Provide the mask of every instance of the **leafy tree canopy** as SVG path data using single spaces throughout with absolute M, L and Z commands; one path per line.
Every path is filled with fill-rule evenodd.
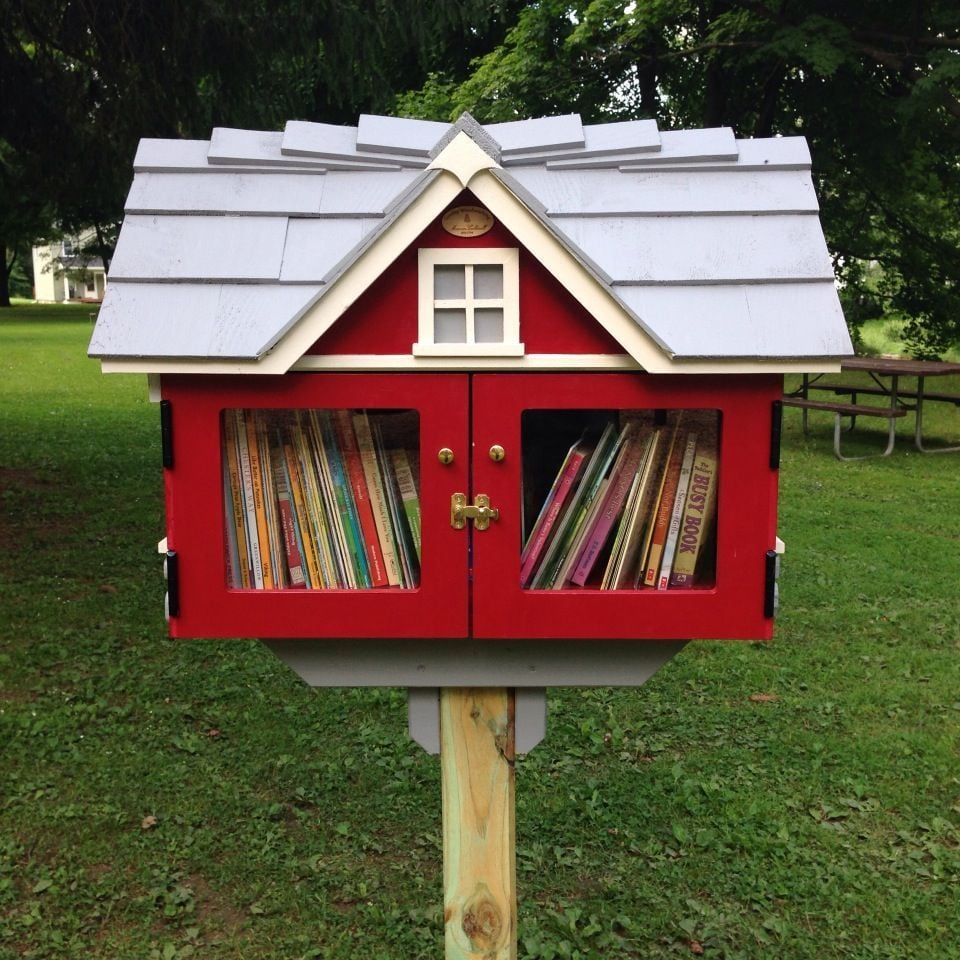
M 397 107 L 405 115 L 452 119 L 465 109 L 482 121 L 502 121 L 530 115 L 579 112 L 587 122 L 644 117 L 656 117 L 662 128 L 730 125 L 741 138 L 803 134 L 810 142 L 826 231 L 851 325 L 885 311 L 901 311 L 908 319 L 907 331 L 917 355 L 934 355 L 960 340 L 960 27 L 955 0 L 849 0 L 841 4 L 825 0 L 540 0 L 520 7 L 502 42 L 475 60 L 465 81 L 451 70 L 434 72 L 421 87 L 398 98 Z M 865 282 L 872 265 L 880 265 L 881 284 Z
M 428 64 L 442 62 L 463 73 L 471 59 L 503 38 L 497 7 L 474 0 L 226 0 L 0 0 L 0 246 L 11 250 L 56 227 L 71 233 L 93 224 L 99 240 L 93 252 L 109 260 L 130 177 L 130 164 L 140 137 L 208 137 L 213 126 L 277 129 L 289 118 L 355 123 L 358 111 L 388 111 L 396 92 L 423 83 Z

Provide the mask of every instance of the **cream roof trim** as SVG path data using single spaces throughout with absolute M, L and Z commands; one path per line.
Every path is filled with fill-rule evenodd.
M 382 231 L 331 284 L 321 299 L 302 316 L 269 353 L 252 366 L 259 373 L 283 373 L 289 370 L 306 352 L 385 271 L 436 218 L 443 209 L 458 196 L 462 188 L 456 175 L 441 174 Z
M 631 357 L 622 355 L 528 355 L 523 358 L 444 358 L 377 354 L 373 355 L 305 355 L 289 369 L 296 371 L 415 371 L 524 370 L 584 370 L 641 369 Z M 818 358 L 733 359 L 722 362 L 707 360 L 675 361 L 667 369 L 674 374 L 764 374 L 839 373 L 842 359 Z M 152 376 L 159 374 L 259 374 L 267 372 L 262 362 L 250 361 L 168 360 L 119 359 L 100 360 L 102 373 L 122 373 Z
M 428 169 L 440 169 L 449 171 L 459 178 L 462 186 L 466 188 L 478 172 L 498 166 L 494 160 L 464 132 L 460 131 L 429 165 Z
M 669 372 L 674 366 L 663 348 L 629 315 L 624 306 L 552 230 L 500 180 L 483 169 L 469 183 L 469 189 L 517 238 L 555 278 L 646 371 L 653 373 Z
M 330 285 L 323 297 L 291 328 L 270 353 L 255 364 L 241 365 L 242 369 L 265 373 L 282 373 L 292 368 L 308 350 L 375 281 L 464 188 L 469 188 L 477 197 L 597 320 L 645 371 L 668 372 L 676 368 L 662 348 L 627 312 L 625 308 L 561 240 L 526 204 L 513 194 L 505 184 L 489 172 L 500 166 L 462 131 L 429 165 L 442 173 L 417 196 Z M 729 369 L 729 364 L 717 364 L 715 370 Z M 211 369 L 209 363 L 201 363 L 197 368 Z
M 634 363 L 650 373 L 686 373 L 836 370 L 839 364 L 827 358 L 760 360 L 752 358 L 675 359 L 666 345 L 609 289 L 610 278 L 551 223 L 534 199 L 502 175 L 502 167 L 462 129 L 428 166 L 438 173 L 405 203 L 402 197 L 381 227 L 370 236 L 338 275 L 332 277 L 319 298 L 278 340 L 273 348 L 256 360 L 103 358 L 103 371 L 239 373 L 283 374 L 291 369 L 317 367 L 304 357 L 308 350 L 389 267 L 466 187 L 483 204 L 625 350 Z M 396 369 L 438 369 L 433 358 L 411 357 Z

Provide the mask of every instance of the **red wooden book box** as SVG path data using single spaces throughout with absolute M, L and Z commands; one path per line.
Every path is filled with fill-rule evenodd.
M 210 142 L 144 141 L 91 351 L 108 371 L 146 372 L 163 410 L 170 632 L 173 636 L 508 641 L 625 641 L 771 637 L 774 616 L 779 412 L 783 372 L 829 370 L 851 349 L 836 297 L 803 140 L 736 141 L 729 130 L 659 133 L 651 120 L 586 127 L 573 115 L 481 127 L 467 116 L 454 125 L 364 116 L 356 129 L 292 122 L 281 135 L 217 129 Z M 673 547 L 655 529 L 679 529 Z

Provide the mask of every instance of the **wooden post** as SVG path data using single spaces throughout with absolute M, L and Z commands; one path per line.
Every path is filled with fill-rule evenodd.
M 514 690 L 501 689 L 457 689 L 442 689 L 440 699 L 440 722 L 443 835 L 445 944 L 445 960 L 515 960 L 517 953 L 517 920 L 515 850 L 515 777 Z

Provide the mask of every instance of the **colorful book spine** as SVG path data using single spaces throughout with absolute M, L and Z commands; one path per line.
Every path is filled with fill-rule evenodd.
M 344 519 L 338 502 L 331 468 L 323 438 L 323 431 L 317 411 L 312 410 L 308 412 L 309 431 L 308 444 L 315 466 L 321 495 L 320 511 L 329 533 L 330 550 L 336 571 L 336 583 L 340 587 L 354 590 L 357 586 L 357 578 L 353 565 L 350 560 L 350 549 L 344 524 Z
M 599 505 L 597 501 L 602 497 L 608 483 L 610 469 L 627 436 L 628 428 L 624 428 L 618 434 L 613 423 L 609 423 L 598 445 L 599 456 L 595 453 L 584 475 L 582 487 L 575 503 L 571 503 L 571 520 L 545 584 L 553 589 L 564 589 L 587 531 L 587 524 L 591 522 Z
M 391 527 L 396 545 L 401 574 L 401 588 L 413 588 L 419 581 L 419 566 L 416 560 L 411 537 L 406 520 L 398 485 L 391 462 L 387 454 L 380 425 L 374 421 L 372 425 L 377 461 L 379 465 L 388 507 Z
M 320 564 L 315 535 L 308 510 L 296 454 L 293 443 L 285 440 L 283 448 L 287 479 L 296 515 L 299 519 L 300 544 L 304 561 L 306 585 L 316 589 L 326 585 Z
M 390 586 L 401 586 L 401 568 L 391 528 L 390 513 L 385 490 L 377 459 L 373 435 L 368 415 L 364 410 L 352 416 L 355 435 L 372 508 L 376 527 L 382 550 L 388 582 Z
M 638 589 L 643 588 L 643 580 L 653 538 L 657 510 L 662 492 L 662 487 L 666 469 L 669 451 L 666 426 L 662 425 L 657 428 L 658 437 L 651 462 L 651 476 L 645 495 L 644 509 L 645 513 L 645 528 L 633 575 L 633 588 Z
M 646 540 L 646 533 L 651 522 L 651 501 L 656 485 L 657 469 L 659 462 L 659 452 L 662 429 L 656 426 L 651 433 L 648 446 L 640 470 L 640 480 L 636 491 L 632 508 L 632 515 L 627 518 L 628 525 L 613 589 L 635 588 L 636 570 L 640 562 Z
M 599 517 L 612 480 L 608 476 L 601 479 L 594 496 L 582 518 L 560 566 L 554 576 L 552 585 L 554 589 L 562 589 L 569 586 L 579 558 L 586 545 L 587 538 Z
M 361 537 L 367 562 L 370 584 L 374 587 L 383 587 L 388 585 L 383 554 L 378 535 L 362 463 L 351 420 L 351 413 L 347 410 L 338 410 L 335 414 L 337 437 L 342 451 L 345 468 L 360 528 Z
M 363 541 L 363 534 L 344 460 L 343 453 L 338 441 L 330 411 L 323 411 L 320 418 L 323 440 L 331 473 L 331 484 L 341 518 L 348 552 L 347 560 L 352 570 L 357 588 L 369 588 L 372 584 L 366 552 Z
M 636 471 L 627 496 L 622 517 L 615 534 L 614 539 L 601 582 L 601 590 L 614 589 L 622 567 L 624 552 L 628 534 L 633 522 L 635 515 L 637 501 L 642 488 L 643 472 L 643 462 Z
M 406 449 L 399 448 L 390 451 L 390 456 L 400 493 L 405 514 L 410 531 L 418 563 L 421 562 L 421 541 L 422 537 L 421 518 L 421 506 L 416 482 Z
M 286 558 L 283 537 L 282 523 L 279 512 L 278 494 L 276 489 L 274 464 L 269 439 L 266 417 L 261 411 L 255 418 L 258 452 L 261 469 L 261 481 L 263 492 L 264 509 L 266 517 L 271 568 L 273 573 L 275 589 L 288 586 Z
M 701 434 L 690 478 L 689 489 L 678 535 L 677 548 L 669 582 L 670 588 L 689 588 L 693 586 L 698 563 L 703 554 L 703 547 L 711 532 L 717 493 L 718 462 L 715 436 Z
M 301 549 L 301 536 L 285 460 L 282 456 L 278 456 L 274 464 L 276 495 L 288 575 L 289 586 L 297 588 L 306 586 L 305 566 Z
M 238 540 L 234 516 L 234 511 L 229 474 L 225 469 L 222 474 L 225 517 L 225 543 L 224 558 L 226 569 L 226 582 L 229 587 L 234 588 L 240 585 Z
M 644 436 L 631 435 L 625 442 L 621 455 L 611 472 L 611 479 L 596 518 L 589 531 L 584 545 L 580 552 L 570 581 L 580 586 L 585 586 L 599 556 L 620 516 L 631 488 L 648 441 Z
M 666 465 L 663 473 L 657 503 L 650 545 L 644 569 L 643 584 L 648 587 L 655 587 L 669 527 L 678 485 L 683 453 L 683 449 L 678 440 L 680 429 L 680 416 L 671 430 L 671 437 L 667 453 Z
M 262 577 L 262 588 L 271 590 L 275 585 L 274 573 L 271 566 L 270 545 L 270 536 L 264 499 L 263 474 L 257 435 L 256 420 L 256 411 L 250 410 L 244 420 L 255 516 Z
M 521 586 L 527 586 L 574 485 L 587 455 L 588 450 L 583 441 L 579 441 L 569 449 L 560 470 L 557 474 L 521 555 Z
M 687 435 L 681 467 L 678 479 L 677 493 L 675 498 L 657 582 L 657 590 L 664 590 L 668 588 L 677 546 L 677 542 L 685 505 L 693 463 L 696 452 L 697 432 L 692 430 Z
M 258 589 L 264 588 L 264 578 L 259 539 L 259 534 L 253 476 L 244 409 L 234 410 L 238 455 L 244 500 L 243 510 L 251 572 L 251 585 Z
M 576 537 L 585 514 L 592 502 L 592 498 L 605 472 L 605 464 L 614 451 L 616 441 L 614 423 L 607 423 L 588 460 L 572 492 L 567 506 L 557 521 L 555 533 L 548 545 L 531 581 L 531 586 L 536 589 L 548 589 L 554 586 L 556 575 L 563 564 L 571 544 Z
M 317 559 L 321 572 L 320 586 L 331 589 L 341 586 L 334 554 L 331 532 L 326 519 L 326 510 L 316 461 L 310 449 L 308 434 L 298 411 L 297 422 L 292 435 L 310 530 L 316 547 Z
M 233 524 L 232 539 L 237 544 L 237 560 L 232 580 L 228 581 L 232 587 L 251 588 L 251 575 L 248 550 L 248 537 L 246 528 L 244 496 L 238 451 L 236 418 L 228 411 L 223 417 L 225 468 L 229 478 L 230 518 Z

